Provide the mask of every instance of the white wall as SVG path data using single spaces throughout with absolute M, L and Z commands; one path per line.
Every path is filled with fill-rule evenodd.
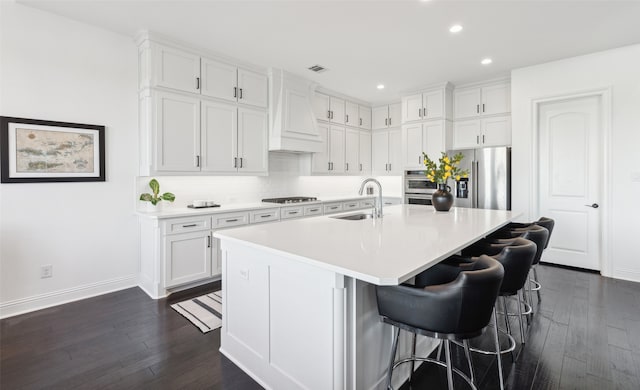
M 132 205 L 137 164 L 137 51 L 132 39 L 48 13 L 3 0 L 0 4 L 0 115 L 102 125 L 106 125 L 106 183 L 90 183 L 0 184 L 0 316 L 6 316 L 19 312 L 135 285 L 138 269 L 137 224 Z M 53 264 L 53 279 L 39 279 L 40 267 L 44 264 Z
M 603 210 L 609 215 L 608 230 L 609 254 L 604 254 L 604 261 L 612 267 L 603 271 L 614 277 L 640 281 L 640 264 L 637 251 L 638 229 L 637 222 L 640 218 L 640 162 L 638 155 L 640 144 L 640 44 L 515 70 L 512 74 L 513 166 L 513 209 L 526 212 L 522 220 L 531 220 L 538 217 L 530 206 L 532 187 L 532 156 L 531 145 L 533 137 L 532 113 L 532 100 L 537 99 L 565 95 L 576 92 L 612 87 L 611 157 L 610 187 L 603 189 L 610 199 L 610 210 Z

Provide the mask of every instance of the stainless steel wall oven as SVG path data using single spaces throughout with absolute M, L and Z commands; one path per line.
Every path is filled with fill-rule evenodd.
M 406 204 L 432 205 L 431 198 L 432 194 L 437 188 L 437 184 L 431 181 L 426 178 L 425 171 L 421 170 L 412 171 L 405 171 L 404 188 L 404 200 Z

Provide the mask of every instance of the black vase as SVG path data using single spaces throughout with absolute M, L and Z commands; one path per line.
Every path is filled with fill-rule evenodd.
M 450 192 L 451 188 L 445 184 L 438 184 L 438 189 L 432 193 L 432 204 L 434 208 L 438 211 L 449 211 L 453 204 L 453 196 Z

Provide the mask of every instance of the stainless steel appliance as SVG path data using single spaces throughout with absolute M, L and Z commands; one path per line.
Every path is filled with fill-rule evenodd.
M 467 182 L 462 181 L 456 184 L 454 205 L 460 207 L 482 208 L 487 209 L 511 210 L 511 147 L 495 147 L 461 151 L 465 156 L 461 163 L 461 168 L 469 170 L 470 174 Z
M 427 179 L 424 170 L 405 171 L 404 188 L 405 199 L 404 203 L 408 204 L 431 205 L 431 197 L 433 193 L 437 188 L 437 184 Z
M 287 204 L 294 203 L 313 202 L 319 200 L 315 197 L 284 197 L 280 198 L 272 198 L 262 199 L 262 202 L 269 203 Z

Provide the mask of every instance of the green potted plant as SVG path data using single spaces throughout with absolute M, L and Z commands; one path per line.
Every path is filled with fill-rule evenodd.
M 432 204 L 437 211 L 448 211 L 453 204 L 453 196 L 450 192 L 451 190 L 447 183 L 450 178 L 459 181 L 461 177 L 468 178 L 468 171 L 460 169 L 459 165 L 465 155 L 458 153 L 451 157 L 442 152 L 438 162 L 430 159 L 427 154 L 423 153 L 424 159 L 424 164 L 426 168 L 425 174 L 428 180 L 437 183 L 438 189 L 432 195 Z
M 146 202 L 150 202 L 150 204 L 154 206 L 153 209 L 163 200 L 171 202 L 175 201 L 175 194 L 168 192 L 166 192 L 160 195 L 160 186 L 158 181 L 154 178 L 150 180 L 149 185 L 152 191 L 152 194 L 148 193 L 143 193 L 138 200 Z

